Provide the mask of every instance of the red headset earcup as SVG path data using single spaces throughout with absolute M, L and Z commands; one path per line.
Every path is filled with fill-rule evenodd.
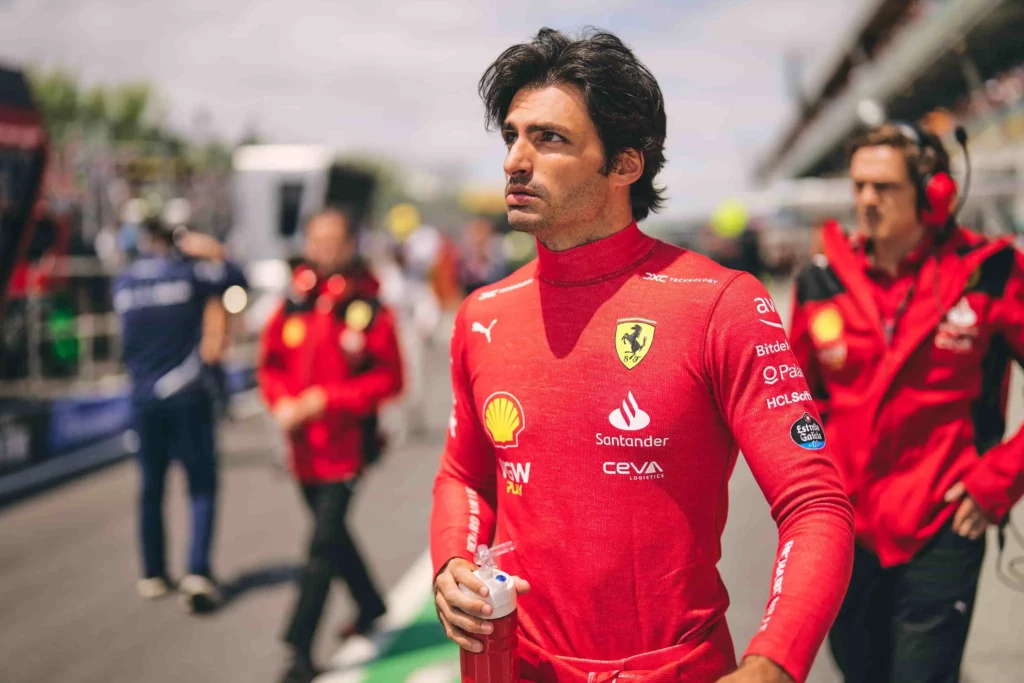
M 921 220 L 928 225 L 935 227 L 943 227 L 949 219 L 956 201 L 958 189 L 955 181 L 948 173 L 942 172 L 930 176 L 924 186 L 926 203 L 921 213 Z

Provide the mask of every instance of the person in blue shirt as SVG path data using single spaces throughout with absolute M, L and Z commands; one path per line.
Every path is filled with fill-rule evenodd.
M 172 459 L 181 463 L 187 474 L 191 502 L 192 532 L 187 575 L 178 586 L 185 608 L 197 612 L 214 609 L 220 600 L 210 566 L 210 550 L 213 536 L 217 475 L 214 407 L 203 374 L 203 361 L 200 354 L 204 312 L 208 299 L 221 296 L 230 286 L 247 286 L 240 268 L 225 259 L 224 247 L 212 237 L 188 231 L 171 232 L 157 219 L 144 223 L 140 257 L 115 278 L 113 289 L 114 307 L 122 323 L 123 359 L 132 384 L 131 393 L 134 429 L 138 436 L 140 475 L 139 523 L 144 577 L 136 585 L 141 598 L 154 599 L 167 594 L 172 586 L 167 573 L 164 525 L 162 510 L 167 469 Z

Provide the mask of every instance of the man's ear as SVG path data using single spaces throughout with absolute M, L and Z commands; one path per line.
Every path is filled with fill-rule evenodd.
M 635 149 L 626 149 L 617 156 L 612 168 L 610 175 L 616 182 L 616 184 L 626 186 L 633 184 L 642 176 L 644 168 L 644 158 L 641 152 Z

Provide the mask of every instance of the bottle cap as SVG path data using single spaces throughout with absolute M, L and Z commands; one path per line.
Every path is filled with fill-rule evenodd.
M 487 596 L 483 596 L 460 583 L 461 590 L 467 595 L 484 601 L 492 606 L 492 614 L 484 618 L 490 620 L 501 619 L 516 610 L 516 589 L 514 584 L 515 578 L 501 570 L 491 569 L 489 577 L 484 575 L 483 567 L 473 572 L 489 589 Z
M 516 596 L 517 592 L 514 583 L 514 577 L 496 568 L 494 558 L 515 549 L 515 541 L 509 541 L 489 549 L 486 545 L 478 545 L 473 561 L 480 567 L 474 573 L 489 589 L 488 596 L 483 596 L 461 584 L 460 588 L 465 594 L 488 602 L 492 608 L 492 614 L 485 618 L 490 620 L 502 618 L 516 610 Z

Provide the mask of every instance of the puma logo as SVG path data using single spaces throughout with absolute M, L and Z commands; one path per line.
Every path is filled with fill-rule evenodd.
M 485 335 L 489 344 L 491 341 L 491 333 L 492 329 L 498 320 L 494 318 L 488 327 L 484 327 L 481 323 L 475 321 L 472 325 L 471 331 L 481 333 Z

